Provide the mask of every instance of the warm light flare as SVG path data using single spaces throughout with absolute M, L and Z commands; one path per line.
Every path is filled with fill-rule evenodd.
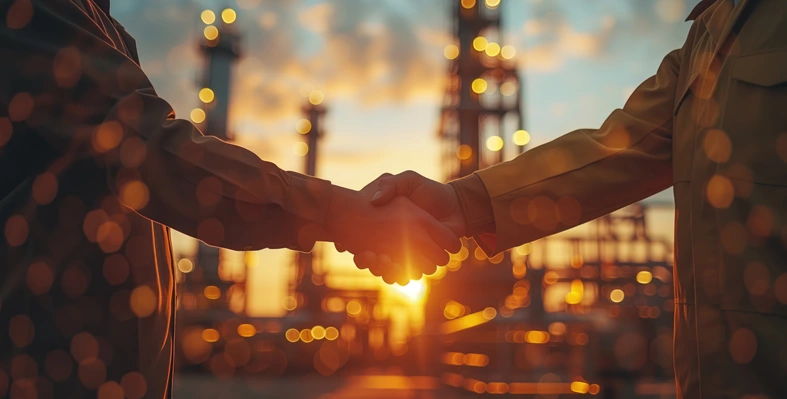
M 648 271 L 639 271 L 641 272 L 637 273 L 636 278 L 637 282 L 644 285 L 648 284 L 652 281 L 653 277 L 652 273 Z
M 214 40 L 218 38 L 219 33 L 218 29 L 214 26 L 210 25 L 212 26 L 207 26 L 204 30 L 204 37 L 208 40 Z
M 483 93 L 487 90 L 488 86 L 488 85 L 485 79 L 481 78 L 477 78 L 472 82 L 471 87 L 473 92 L 477 94 L 479 94 Z
M 504 145 L 504 142 L 502 138 L 498 136 L 492 136 L 487 139 L 486 144 L 487 148 L 491 151 L 496 152 L 501 151 Z
M 494 57 L 500 54 L 501 48 L 499 44 L 494 42 L 490 42 L 492 43 L 488 43 L 485 49 L 486 54 L 491 57 Z
M 235 22 L 237 17 L 237 16 L 236 12 L 232 9 L 228 8 L 224 10 L 223 10 L 221 14 L 222 20 L 227 24 L 231 24 Z
M 336 340 L 339 336 L 339 332 L 337 328 L 335 327 L 327 327 L 325 331 L 325 338 L 330 341 Z
M 476 0 L 461 0 L 461 4 L 463 8 L 468 9 L 470 9 L 475 6 L 476 2 Z
M 588 393 L 590 386 L 588 383 L 581 381 L 575 381 L 571 383 L 570 387 L 571 391 L 577 393 L 581 394 L 585 394 Z
M 199 124 L 204 122 L 206 118 L 206 114 L 203 109 L 196 108 L 191 111 L 190 116 L 191 120 L 195 123 Z
M 317 105 L 321 104 L 324 100 L 324 94 L 322 91 L 316 90 L 312 90 L 308 96 L 309 100 L 312 105 Z
M 189 259 L 185 258 L 183 258 L 178 261 L 177 266 L 178 270 L 182 272 L 183 273 L 189 273 L 194 270 L 194 266 L 193 262 Z
M 201 20 L 207 25 L 213 24 L 216 20 L 216 16 L 214 12 L 210 10 L 204 10 L 201 14 Z
M 206 287 L 205 286 L 203 293 L 206 298 L 214 300 L 220 298 L 221 296 L 221 291 L 217 286 L 211 285 Z
M 307 119 L 300 119 L 296 124 L 296 130 L 301 134 L 306 134 L 310 132 L 312 128 L 312 122 Z
M 501 0 L 486 0 L 486 4 L 488 8 L 492 9 L 497 8 L 500 4 Z
M 625 296 L 624 292 L 620 289 L 614 289 L 610 294 L 610 300 L 613 302 L 618 303 L 622 302 L 625 297 Z
M 514 143 L 515 144 L 519 146 L 523 146 L 527 145 L 530 141 L 530 135 L 528 131 L 524 130 L 518 130 L 513 134 L 512 139 Z
M 482 36 L 481 36 L 474 38 L 472 45 L 475 50 L 480 52 L 485 50 L 488 44 L 488 42 L 486 38 Z
M 309 153 L 309 147 L 307 143 L 301 142 L 296 142 L 293 147 L 293 151 L 296 156 L 302 157 Z
M 451 60 L 456 59 L 459 55 L 460 50 L 459 49 L 456 45 L 452 44 L 445 46 L 444 52 L 444 56 L 448 59 Z
M 198 95 L 200 100 L 204 103 L 211 103 L 215 98 L 215 94 L 212 89 L 208 88 L 204 88 L 199 91 Z
M 515 48 L 513 46 L 509 45 L 504 45 L 506 46 L 503 46 L 500 52 L 500 57 L 503 59 L 507 60 L 511 59 L 515 56 L 516 52 Z
M 245 323 L 244 324 L 240 324 L 237 328 L 238 335 L 242 337 L 250 337 L 254 336 L 257 332 L 256 328 L 253 325 Z
M 290 342 L 294 342 L 293 343 L 298 341 L 300 337 L 300 332 L 296 329 L 292 328 L 288 330 L 287 330 L 285 334 L 285 338 Z
M 472 149 L 469 145 L 463 144 L 458 147 L 456 152 L 457 156 L 460 160 L 465 160 L 470 159 L 473 153 Z M 466 248 L 462 248 L 467 252 Z
M 546 344 L 550 338 L 550 334 L 545 331 L 541 331 L 533 330 L 531 331 L 527 331 L 524 335 L 524 341 L 528 343 L 535 344 Z
M 411 302 L 415 302 L 419 301 L 424 298 L 426 291 L 426 283 L 422 280 L 414 280 L 403 286 L 397 285 L 393 286 L 394 290 L 400 294 L 405 298 Z
M 210 329 L 205 329 L 202 333 L 202 337 L 204 341 L 209 343 L 213 343 L 218 341 L 220 337 L 219 333 L 216 329 L 208 328 Z
M 517 89 L 517 88 L 516 84 L 510 81 L 505 81 L 500 87 L 500 91 L 503 96 L 510 96 L 515 94 Z

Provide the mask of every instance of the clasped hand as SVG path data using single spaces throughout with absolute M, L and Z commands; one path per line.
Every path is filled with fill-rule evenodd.
M 465 233 L 465 224 L 456 194 L 452 187 L 425 178 L 414 172 L 407 171 L 398 175 L 384 174 L 358 192 L 338 187 L 334 188 L 326 225 L 332 236 L 338 250 L 354 253 L 354 262 L 360 269 L 369 269 L 372 274 L 382 277 L 387 284 L 398 283 L 403 285 L 426 274 L 434 273 L 437 266 L 446 265 L 450 261 L 449 253 L 456 253 L 462 248 L 460 239 Z

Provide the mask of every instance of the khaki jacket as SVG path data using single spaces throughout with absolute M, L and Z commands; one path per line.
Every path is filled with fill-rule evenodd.
M 139 64 L 134 40 L 108 13 L 108 1 L 86 0 L 0 1 L 0 232 L 0 366 L 0 379 L 10 383 L 11 397 L 34 397 L 22 393 L 37 389 L 41 396 L 89 398 L 104 384 L 120 384 L 127 397 L 161 398 L 170 396 L 173 369 L 174 277 L 169 226 L 212 245 L 241 250 L 268 248 L 312 249 L 314 238 L 306 227 L 323 223 L 331 183 L 295 173 L 286 172 L 246 150 L 201 133 L 191 122 L 176 119 L 171 106 L 157 94 Z
M 490 254 L 581 224 L 673 186 L 676 211 L 674 358 L 679 398 L 787 398 L 787 270 L 787 3 L 783 0 L 741 0 L 735 9 L 730 0 L 704 1 L 692 16 L 695 20 L 683 47 L 666 55 L 656 74 L 638 87 L 622 109 L 615 110 L 599 129 L 580 129 L 529 151 L 511 161 L 477 172 L 490 197 L 496 232 L 478 235 L 477 240 Z

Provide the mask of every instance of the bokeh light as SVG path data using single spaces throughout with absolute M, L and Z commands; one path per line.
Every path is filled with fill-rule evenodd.
M 474 39 L 472 44 L 474 49 L 477 51 L 485 51 L 485 50 L 487 46 L 488 42 L 486 38 L 482 36 L 479 36 Z
M 620 289 L 615 289 L 610 292 L 610 300 L 613 302 L 617 303 L 622 302 L 625 297 L 625 296 L 624 292 Z
M 219 34 L 218 28 L 214 27 L 216 26 L 211 26 L 213 25 L 205 27 L 203 32 L 204 36 L 207 40 L 215 40 L 218 38 Z
M 491 151 L 495 152 L 499 151 L 503 148 L 504 144 L 504 142 L 502 138 L 498 136 L 490 136 L 486 141 L 486 147 Z
M 214 100 L 215 96 L 215 94 L 212 89 L 208 88 L 204 88 L 199 91 L 198 96 L 200 100 L 204 103 L 210 103 Z
M 466 160 L 473 156 L 473 152 L 472 148 L 468 145 L 463 144 L 459 146 L 458 145 L 456 152 L 457 157 L 461 160 Z
M 310 103 L 313 105 L 317 105 L 321 104 L 324 100 L 324 95 L 322 91 L 316 90 L 312 90 L 309 94 L 308 98 L 309 98 Z
M 236 12 L 232 9 L 228 8 L 222 11 L 221 16 L 223 22 L 227 24 L 231 24 L 235 22 L 237 17 L 237 16 Z
M 403 297 L 412 302 L 417 302 L 424 298 L 426 291 L 426 285 L 423 279 L 411 281 L 407 284 L 403 286 L 397 285 L 394 286 L 394 289 L 403 296 Z
M 206 115 L 204 110 L 198 108 L 191 110 L 190 116 L 191 120 L 195 123 L 199 124 L 204 122 L 206 118 Z
M 447 59 L 451 60 L 456 59 L 459 55 L 460 50 L 459 50 L 458 46 L 457 46 L 453 44 L 448 44 L 444 49 L 444 55 Z
M 296 124 L 296 130 L 301 134 L 306 134 L 310 132 L 312 128 L 312 122 L 307 119 L 300 119 Z
M 307 143 L 303 142 L 298 142 L 293 145 L 293 153 L 297 156 L 302 157 L 308 154 L 309 151 L 309 147 Z
M 527 145 L 530 141 L 530 135 L 528 131 L 524 130 L 518 130 L 512 135 L 512 140 L 514 144 L 519 146 L 523 146 Z
M 472 82 L 471 87 L 472 91 L 477 94 L 479 94 L 483 93 L 487 90 L 488 86 L 488 84 L 486 80 L 482 78 L 477 78 Z
M 214 12 L 210 10 L 203 10 L 201 14 L 201 20 L 202 20 L 204 24 L 208 25 L 213 24 L 216 20 L 216 16 Z

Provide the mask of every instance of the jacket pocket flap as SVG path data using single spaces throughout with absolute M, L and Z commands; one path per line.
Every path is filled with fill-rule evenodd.
M 776 50 L 740 56 L 735 62 L 732 71 L 733 78 L 744 82 L 761 86 L 768 87 L 787 82 L 787 48 L 781 48 Z

